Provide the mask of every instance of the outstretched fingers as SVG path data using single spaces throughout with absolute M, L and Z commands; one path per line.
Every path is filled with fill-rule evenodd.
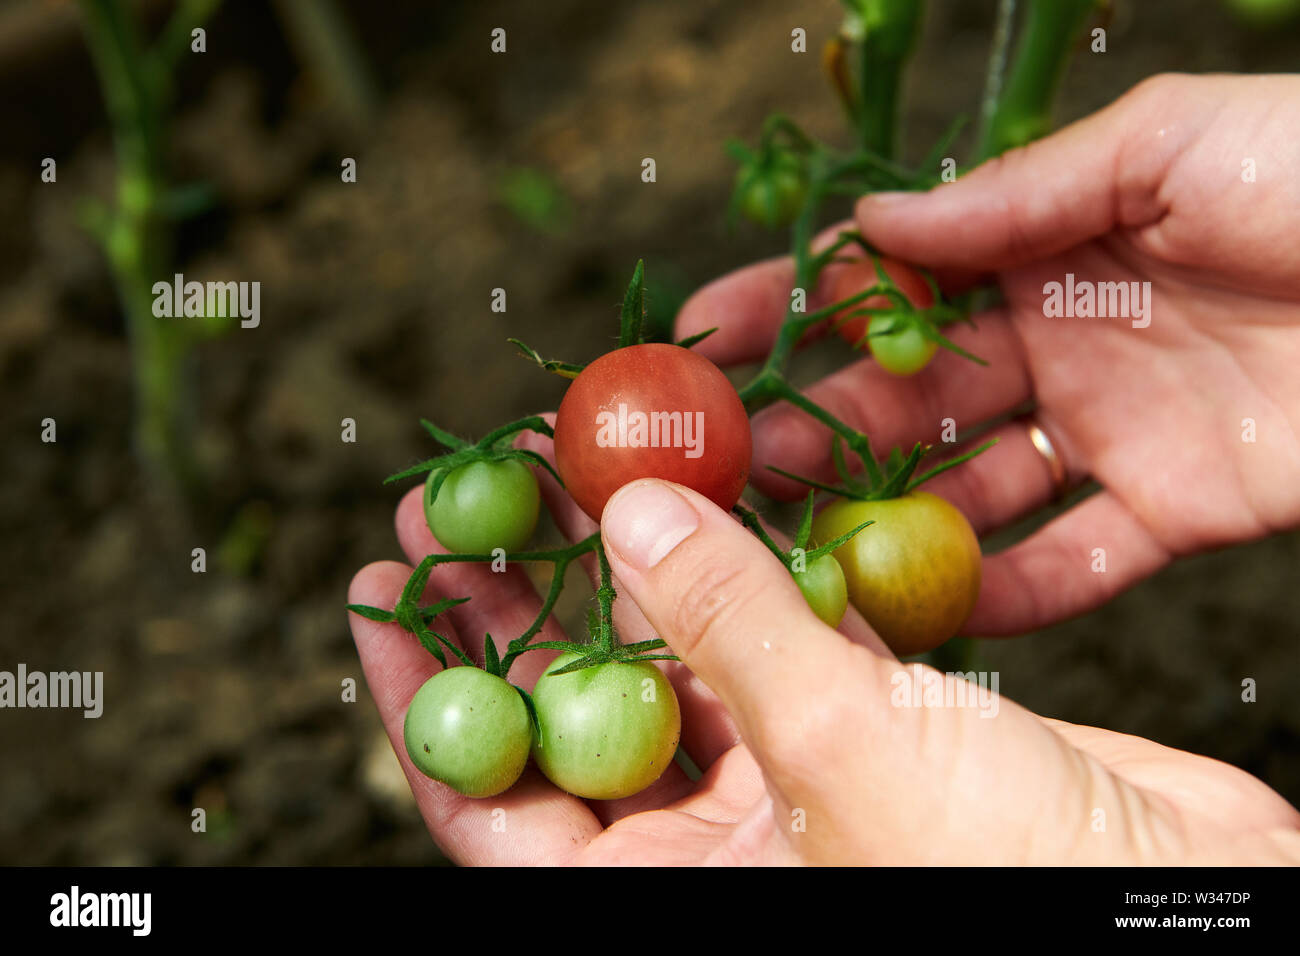
M 411 762 L 404 744 L 405 711 L 417 690 L 441 668 L 435 659 L 408 633 L 395 623 L 378 623 L 350 613 L 350 622 L 365 676 L 385 728 L 429 830 L 441 849 L 455 862 L 467 865 L 518 865 L 551 863 L 568 859 L 602 831 L 601 823 L 582 801 L 558 790 L 530 767 L 511 790 L 489 799 L 472 799 L 422 775 Z M 364 567 L 351 582 L 349 603 L 392 608 L 411 571 L 409 566 L 395 562 L 380 562 Z M 430 585 L 424 596 L 427 604 L 446 596 Z M 439 619 L 435 625 L 455 641 L 455 629 Z
M 971 635 L 994 636 L 1022 634 L 1088 612 L 1164 567 L 1173 557 L 1118 497 L 1103 489 L 1079 503 L 1020 543 L 984 559 L 982 587 L 978 601 L 964 628 Z

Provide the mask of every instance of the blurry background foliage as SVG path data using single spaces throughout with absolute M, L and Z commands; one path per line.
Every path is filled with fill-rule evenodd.
M 133 454 L 133 379 L 120 279 L 85 222 L 88 199 L 109 211 L 160 197 L 121 185 L 120 154 L 76 3 L 14 0 L 0 8 L 0 82 L 6 106 L 0 174 L 0 417 L 6 442 L 0 668 L 105 671 L 104 717 L 36 710 L 0 711 L 0 863 L 437 863 L 366 690 L 341 608 L 349 577 L 366 561 L 399 557 L 391 522 L 399 492 L 379 486 L 384 474 L 433 451 L 415 421 L 424 414 L 467 436 L 558 403 L 563 381 L 529 368 L 505 339 L 518 335 L 547 354 L 586 362 L 611 346 L 631 264 L 645 257 L 652 320 L 666 328 L 683 297 L 715 275 L 785 247 L 783 235 L 724 225 L 734 165 L 721 146 L 780 109 L 832 142 L 845 133 L 840 107 L 825 85 L 816 53 L 843 17 L 834 0 L 709 0 L 389 3 L 226 0 L 207 15 L 207 53 L 177 56 L 157 157 L 168 187 L 202 183 L 209 199 L 166 225 L 164 277 L 262 282 L 262 325 L 207 337 L 185 353 L 173 386 L 190 392 L 185 448 L 202 480 L 192 507 L 159 492 Z M 1300 536 L 1292 534 L 1182 563 L 1093 614 L 1031 637 L 981 645 L 979 666 L 1000 671 L 1003 693 L 1047 715 L 1131 732 L 1235 762 L 1300 801 L 1299 592 Z M 1293 2 L 1261 18 L 1262 1 L 1116 0 L 1105 55 L 1078 54 L 1065 77 L 1056 112 L 1062 122 L 1091 113 L 1152 72 L 1293 71 L 1300 56 Z M 904 153 L 918 157 L 956 113 L 976 114 L 996 0 L 933 0 L 904 89 Z M 147 0 L 125 5 L 146 46 L 164 34 L 176 3 Z M 799 360 L 801 382 L 845 362 L 846 354 L 830 342 Z M 494 26 L 508 29 L 508 54 L 492 56 L 487 39 Z M 789 53 L 792 27 L 808 30 L 810 54 Z M 562 614 L 575 621 L 586 588 L 572 587 Z M 1259 680 L 1259 703 L 1240 703 L 1242 678 Z M 361 683 L 357 704 L 339 702 L 344 678 Z M 208 810 L 207 835 L 190 832 L 193 807 Z M 340 183 L 342 157 L 357 159 L 358 182 Z M 40 443 L 40 420 L 57 420 L 57 444 Z M 207 548 L 208 572 L 190 572 L 192 548 Z M 58 183 L 39 182 L 44 157 L 57 159 Z M 640 182 L 643 157 L 657 159 L 658 182 Z M 494 287 L 508 289 L 508 312 L 490 311 Z M 342 418 L 356 419 L 357 443 L 340 441 Z M 1029 525 L 985 543 L 998 548 Z

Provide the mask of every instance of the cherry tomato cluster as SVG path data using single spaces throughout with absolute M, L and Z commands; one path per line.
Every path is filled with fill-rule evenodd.
M 547 469 L 585 513 L 598 522 L 610 496 L 629 481 L 654 476 L 688 486 L 737 516 L 784 563 L 815 616 L 835 628 L 852 604 L 899 655 L 926 652 L 958 632 L 973 606 L 980 582 L 980 548 L 960 511 L 916 486 L 970 456 L 966 455 L 914 477 L 925 447 L 877 461 L 866 436 L 836 421 L 770 371 L 754 381 L 775 391 L 737 390 L 716 366 L 688 347 L 708 334 L 677 344 L 642 341 L 643 269 L 639 263 L 624 303 L 619 347 L 583 367 L 544 359 L 523 343 L 515 344 L 541 367 L 571 379 L 552 427 L 540 417 L 511 422 L 472 444 L 425 421 L 423 425 L 449 451 L 391 476 L 390 481 L 424 475 L 424 511 L 430 531 L 446 551 L 430 555 L 417 567 L 393 610 L 353 605 L 351 609 L 374 620 L 399 623 L 445 666 L 419 689 L 408 707 L 404 731 L 406 751 L 417 770 L 471 798 L 493 797 L 515 784 L 531 759 L 550 782 L 584 799 L 605 800 L 627 797 L 654 783 L 673 760 L 681 731 L 681 713 L 673 688 L 654 661 L 672 658 L 659 638 L 626 646 L 618 640 L 611 615 L 616 592 L 598 534 L 560 550 L 526 551 L 539 519 L 541 497 L 535 468 Z M 788 548 L 774 540 L 757 513 L 739 502 L 750 475 L 752 440 L 745 398 L 782 397 L 818 414 L 831 428 L 838 484 L 799 479 L 836 497 L 817 514 L 811 489 Z M 547 561 L 553 565 L 552 587 L 533 624 L 501 652 L 489 634 L 480 664 L 433 628 L 438 617 L 468 597 L 421 608 L 417 603 L 433 566 L 450 561 L 501 561 Z M 880 260 L 869 249 L 867 258 L 841 269 L 833 306 L 822 312 L 855 344 L 866 339 L 880 364 L 902 374 L 926 363 L 904 353 L 920 341 L 925 361 L 934 350 L 934 317 L 945 307 L 930 280 L 901 263 Z M 536 640 L 557 599 L 569 563 L 594 554 L 601 572 L 586 643 Z M 519 655 L 540 648 L 560 652 L 530 692 L 507 681 L 510 666 Z M 554 439 L 555 465 L 514 440 L 527 429 Z M 855 477 L 845 462 L 844 446 L 860 459 L 862 475 Z M 447 651 L 463 666 L 448 667 Z
M 554 673 L 582 657 L 571 651 L 558 657 L 534 687 L 531 698 L 502 678 L 472 666 L 452 667 L 433 676 L 419 689 L 408 707 L 404 728 L 405 749 L 417 770 L 469 797 L 492 797 L 510 788 L 522 774 L 531 753 L 541 772 L 560 788 L 583 798 L 609 800 L 633 795 L 653 783 L 673 761 L 680 734 L 680 712 L 675 692 L 660 670 L 648 662 L 602 664 L 562 674 Z
M 942 333 L 949 324 L 969 321 L 971 296 L 946 298 L 932 275 L 882 255 L 857 232 L 844 231 L 828 243 L 815 243 L 816 216 L 825 199 L 880 190 L 923 189 L 938 183 L 934 171 L 961 127 L 955 123 L 914 171 L 897 162 L 868 101 L 852 93 L 843 56 L 823 60 L 860 136 L 848 151 L 815 139 L 786 116 L 769 116 L 755 148 L 733 141 L 727 148 L 738 163 L 728 218 L 791 228 L 794 279 L 786 314 L 759 372 L 740 389 L 692 347 L 716 329 L 676 343 L 646 340 L 643 265 L 638 263 L 623 302 L 617 348 L 584 366 L 545 357 L 516 338 L 509 341 L 541 369 L 571 380 L 552 425 L 538 416 L 509 423 L 473 443 L 421 422 L 447 452 L 389 477 L 389 481 L 422 476 L 427 526 L 443 548 L 417 565 L 392 610 L 350 604 L 355 613 L 408 630 L 444 667 L 418 690 L 407 711 L 404 736 L 409 759 L 421 772 L 470 797 L 493 797 L 515 784 L 531 759 L 554 785 L 588 800 L 619 799 L 653 784 L 674 758 L 682 717 L 674 689 L 654 662 L 675 659 L 661 638 L 624 644 L 613 625 L 614 585 L 599 533 L 562 548 L 528 551 L 542 506 L 536 469 L 546 469 L 589 517 L 599 523 L 610 496 L 632 480 L 659 477 L 688 487 L 736 515 L 787 569 L 814 616 L 837 628 L 851 605 L 900 656 L 928 652 L 958 633 L 974 606 L 981 580 L 980 546 L 969 523 L 955 507 L 918 486 L 984 450 L 987 444 L 917 475 L 928 448 L 920 443 L 877 460 L 868 438 L 801 393 L 785 376 L 794 349 L 829 327 L 892 375 L 914 375 L 929 367 L 940 349 L 986 364 Z M 550 562 L 551 584 L 532 623 L 502 648 L 487 634 L 480 662 L 435 630 L 438 617 L 469 597 L 421 607 L 419 601 L 433 566 L 453 561 L 503 562 Z M 811 488 L 788 545 L 775 539 L 755 510 L 739 502 L 750 478 L 752 443 L 749 415 L 784 400 L 828 427 L 837 483 L 778 472 Z M 600 573 L 584 642 L 539 639 L 573 561 L 594 557 Z M 510 667 L 521 654 L 537 650 L 558 652 L 531 692 L 508 682 Z M 517 435 L 527 429 L 554 440 L 554 462 L 518 446 Z M 808 313 L 802 305 L 817 291 L 829 293 L 830 305 Z M 818 513 L 817 489 L 833 497 Z

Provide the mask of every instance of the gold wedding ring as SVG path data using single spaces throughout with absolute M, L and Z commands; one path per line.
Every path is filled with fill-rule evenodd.
M 1055 495 L 1059 499 L 1068 489 L 1066 466 L 1051 440 L 1046 433 L 1036 422 L 1029 420 L 1026 424 L 1028 436 L 1032 444 L 1047 464 Z

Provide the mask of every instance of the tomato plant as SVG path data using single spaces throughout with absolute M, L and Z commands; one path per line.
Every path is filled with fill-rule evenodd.
M 903 65 L 920 30 L 921 5 L 905 0 L 855 0 L 820 58 L 854 127 L 851 147 L 821 142 L 779 113 L 765 120 L 757 148 L 727 144 L 739 164 L 729 210 L 768 225 L 791 223 L 790 282 L 783 315 L 757 373 L 737 390 L 709 360 L 689 350 L 713 329 L 674 344 L 646 341 L 643 263 L 638 263 L 623 302 L 617 348 L 586 366 L 544 357 L 521 341 L 510 339 L 537 367 L 570 380 L 552 429 L 540 416 L 506 424 L 472 444 L 423 421 L 423 426 L 449 451 L 388 478 L 426 478 L 426 517 L 435 536 L 454 553 L 429 554 L 415 567 L 392 610 L 353 604 L 348 609 L 373 621 L 398 624 L 445 665 L 448 652 L 464 663 L 429 681 L 412 702 L 407 718 L 407 747 L 420 768 L 468 793 L 496 793 L 519 775 L 524 724 L 531 720 L 531 751 L 545 775 L 560 787 L 589 800 L 628 797 L 657 780 L 672 759 L 682 729 L 679 705 L 671 687 L 651 661 L 673 658 L 659 638 L 624 645 L 613 628 L 614 581 L 599 533 L 557 549 L 521 552 L 538 517 L 535 467 L 548 468 L 586 514 L 598 521 L 611 494 L 630 481 L 651 476 L 677 482 L 734 511 L 789 572 L 815 615 L 835 627 L 851 601 L 897 654 L 912 654 L 937 646 L 960 630 L 980 591 L 980 548 L 969 523 L 953 506 L 917 486 L 988 448 L 988 443 L 913 477 L 928 448 L 920 443 L 877 460 L 869 439 L 790 383 L 788 371 L 795 349 L 832 323 L 850 343 L 869 348 L 882 369 L 908 375 L 926 366 L 939 346 L 986 365 L 942 334 L 943 326 L 969 318 L 973 295 L 947 299 L 930 275 L 883 255 L 852 228 L 824 243 L 815 240 L 825 200 L 870 192 L 931 189 L 960 171 L 949 155 L 962 123 L 955 123 L 914 168 L 899 156 L 897 103 Z M 1014 4 L 1000 4 L 973 164 L 1046 132 L 1056 76 L 1096 0 L 1030 0 L 1025 45 L 1007 60 Z M 756 513 L 738 503 L 752 466 L 749 413 L 785 401 L 830 430 L 838 483 L 830 484 L 771 468 L 837 497 L 816 519 L 811 491 L 790 549 L 777 544 Z M 499 546 L 515 561 L 549 562 L 552 579 L 532 621 L 498 653 L 495 640 L 485 639 L 481 669 L 434 625 L 439 616 L 469 597 L 420 604 L 433 567 L 450 562 L 496 561 Z M 599 573 L 586 643 L 537 639 L 555 607 L 571 564 L 593 556 Z M 505 682 L 511 665 L 521 654 L 538 649 L 561 651 L 529 697 Z M 536 452 L 515 447 L 514 436 L 527 429 L 554 441 L 555 465 Z M 831 303 L 807 312 L 807 295 L 836 266 Z M 863 474 L 854 478 L 845 462 L 845 448 L 860 458 Z
M 751 458 L 751 434 L 747 413 L 732 384 L 712 362 L 678 345 L 653 343 L 633 345 L 607 353 L 586 367 L 570 385 L 560 405 L 554 426 L 556 467 L 571 497 L 597 522 L 610 495 L 635 478 L 664 478 L 694 489 L 727 510 L 738 500 L 748 478 Z
M 981 584 L 981 556 L 978 540 L 964 515 L 947 501 L 927 492 L 914 490 L 895 498 L 876 500 L 841 499 L 827 506 L 813 521 L 814 540 L 831 540 L 867 520 L 874 525 L 833 552 L 843 569 L 849 599 L 894 653 L 904 656 L 930 650 L 957 634 L 975 604 Z
M 933 295 L 923 276 L 915 269 L 896 259 L 886 256 L 880 256 L 880 266 L 910 304 L 917 308 L 928 308 L 934 303 Z M 878 285 L 879 277 L 871 259 L 866 258 L 845 265 L 837 271 L 831 287 L 832 298 L 836 301 L 847 299 Z M 887 309 L 895 305 L 887 295 L 877 293 L 840 312 L 836 319 L 836 330 L 842 339 L 852 345 L 859 345 L 867 333 L 869 316 L 851 314 L 862 309 Z
M 558 675 L 555 671 L 580 659 L 580 653 L 561 654 L 537 683 L 532 694 L 539 729 L 532 753 L 541 771 L 557 786 L 580 797 L 603 800 L 618 799 L 635 794 L 657 780 L 673 760 L 680 734 L 680 710 L 673 688 L 658 668 L 649 663 L 607 663 Z
M 440 543 L 450 551 L 466 553 L 491 553 L 496 547 L 513 552 L 526 544 L 533 534 L 539 515 L 540 498 L 537 480 L 528 466 L 515 458 L 496 461 L 472 461 L 445 473 L 441 470 L 430 471 L 425 487 L 424 510 L 429 528 Z
M 507 681 L 475 667 L 459 667 L 445 669 L 427 680 L 415 694 L 407 710 L 404 728 L 405 746 L 413 764 L 424 774 L 470 797 L 496 796 L 514 784 L 526 765 L 532 740 L 532 725 L 523 698 Z
M 431 553 L 414 569 L 392 610 L 349 604 L 349 609 L 373 621 L 400 624 L 445 666 L 448 651 L 462 663 L 426 683 L 407 710 L 406 749 L 420 770 L 472 796 L 491 795 L 510 785 L 521 773 L 523 729 L 531 718 L 531 752 L 542 771 L 554 784 L 582 798 L 607 800 L 628 797 L 656 781 L 673 758 L 682 726 L 675 692 L 651 661 L 674 658 L 659 637 L 624 646 L 614 630 L 612 608 L 616 593 L 599 532 L 561 549 L 520 552 L 538 517 L 538 488 L 531 466 L 547 467 L 586 513 L 599 520 L 609 495 L 628 482 L 645 477 L 665 478 L 693 488 L 723 507 L 734 507 L 742 520 L 784 564 L 813 612 L 828 625 L 837 626 L 850 599 L 901 654 L 934 645 L 952 635 L 970 609 L 944 610 L 956 577 L 935 572 L 971 556 L 970 601 L 978 589 L 978 544 L 902 521 L 893 509 L 931 498 L 914 492 L 915 485 L 968 457 L 963 455 L 911 481 L 924 450 L 918 444 L 906 458 L 895 448 L 882 471 L 865 436 L 840 422 L 787 383 L 777 366 L 767 365 L 746 389 L 751 398 L 784 398 L 828 424 L 836 436 L 832 447 L 842 486 L 811 484 L 856 499 L 830 506 L 814 526 L 814 492 L 810 492 L 791 549 L 778 547 L 755 513 L 737 503 L 748 477 L 752 441 L 744 401 L 717 367 L 683 345 L 642 341 L 643 290 L 640 264 L 624 302 L 619 348 L 584 366 L 546 359 L 519 341 L 520 352 L 542 368 L 571 379 L 552 429 L 540 416 L 508 423 L 472 444 L 425 421 L 424 428 L 450 451 L 391 476 L 389 480 L 424 476 L 426 517 L 435 535 L 452 553 Z M 551 585 L 532 622 L 498 654 L 496 641 L 487 636 L 481 668 L 432 625 L 437 617 L 469 597 L 420 605 L 432 568 L 455 561 L 495 561 L 494 548 L 505 548 L 509 560 L 551 562 Z M 536 639 L 552 613 L 572 562 L 594 554 L 600 574 L 595 607 L 588 616 L 588 643 Z M 536 648 L 562 651 L 528 697 L 505 682 L 514 659 Z M 532 450 L 517 448 L 513 437 L 526 429 L 554 440 L 556 467 Z M 905 601 L 879 584 L 877 553 L 884 553 L 884 569 L 914 587 Z M 831 315 L 828 311 L 785 324 L 780 335 L 788 343 Z M 861 456 L 869 482 L 849 477 L 840 443 Z M 932 593 L 933 621 L 917 623 L 918 594 Z M 863 549 L 858 534 L 888 517 L 887 531 Z M 909 549 L 898 544 L 900 529 L 925 546 Z M 914 617 L 900 618 L 896 606 L 906 604 Z M 922 588 L 939 579 L 939 591 Z
M 804 570 L 793 572 L 794 579 L 810 607 L 819 618 L 831 627 L 838 627 L 847 608 L 848 598 L 846 579 L 840 564 L 832 554 L 825 554 L 808 563 Z

